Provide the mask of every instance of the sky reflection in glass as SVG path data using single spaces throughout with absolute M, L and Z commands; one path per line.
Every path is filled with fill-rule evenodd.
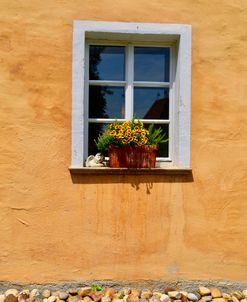
M 141 81 L 164 82 L 169 82 L 169 70 L 170 52 L 170 48 L 158 47 L 134 47 L 134 81 Z

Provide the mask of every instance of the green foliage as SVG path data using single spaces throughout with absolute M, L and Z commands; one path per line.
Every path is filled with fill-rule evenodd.
M 118 297 L 119 299 L 123 299 L 125 295 L 124 292 L 121 292 Z
M 99 292 L 103 290 L 103 287 L 101 285 L 97 284 L 93 284 L 91 287 L 92 291 L 97 292 Z
M 168 139 L 165 139 L 166 133 L 163 133 L 163 131 L 161 127 L 160 128 L 156 128 L 155 129 L 154 124 L 151 124 L 148 129 L 148 135 L 147 133 L 148 140 L 148 144 L 151 145 L 158 145 L 162 143 L 164 143 L 168 141 Z
M 115 122 L 108 125 L 105 131 L 102 135 L 98 137 L 97 141 L 95 141 L 97 147 L 99 151 L 105 155 L 108 149 L 109 145 L 114 145 L 119 147 L 130 146 L 153 145 L 158 145 L 164 143 L 168 141 L 168 139 L 165 139 L 166 134 L 163 132 L 162 128 L 155 128 L 154 124 L 151 124 L 148 129 L 145 129 L 143 122 L 133 119 L 131 121 L 119 122 L 116 120 Z

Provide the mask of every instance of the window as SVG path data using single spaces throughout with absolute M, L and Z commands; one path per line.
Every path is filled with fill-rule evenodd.
M 150 123 L 154 123 L 156 127 L 162 127 L 169 138 L 168 144 L 160 145 L 157 161 L 158 166 L 189 168 L 190 146 L 190 81 L 191 29 L 189 25 L 180 25 L 103 22 L 83 21 L 75 21 L 74 25 L 73 46 L 73 73 L 72 136 L 72 166 L 77 167 L 82 166 L 87 156 L 96 152 L 94 141 L 104 130 L 107 124 L 115 120 L 130 120 L 134 116 L 143 121 L 147 128 Z

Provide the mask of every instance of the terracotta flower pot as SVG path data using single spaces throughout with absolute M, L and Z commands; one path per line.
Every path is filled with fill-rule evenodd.
M 116 146 L 112 145 L 110 145 L 108 150 L 109 156 L 109 166 L 113 168 L 155 168 L 157 151 L 159 146 L 155 145 L 146 145 L 134 147 L 132 146 L 128 146 L 120 148 Z

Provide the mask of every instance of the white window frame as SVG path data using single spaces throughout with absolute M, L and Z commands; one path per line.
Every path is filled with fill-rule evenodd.
M 170 99 L 170 103 L 169 150 L 170 159 L 158 159 L 159 166 L 163 168 L 169 167 L 180 168 L 190 168 L 190 103 L 191 69 L 191 26 L 182 24 L 161 24 L 139 23 L 107 22 L 89 21 L 74 21 L 73 42 L 72 79 L 72 161 L 71 166 L 75 168 L 83 167 L 87 154 L 88 121 L 88 81 L 87 77 L 88 73 L 87 69 L 89 64 L 88 57 L 87 42 L 92 41 L 110 44 L 123 41 L 128 42 L 139 43 L 151 46 L 158 44 L 171 47 L 171 58 Z

